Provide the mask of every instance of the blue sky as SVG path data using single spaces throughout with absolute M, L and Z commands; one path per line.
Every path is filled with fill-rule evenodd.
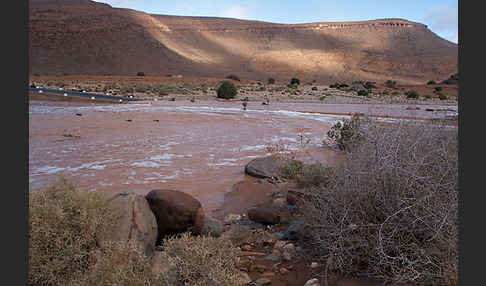
M 337 21 L 351 21 L 370 20 L 384 18 L 401 18 L 420 23 L 426 24 L 428 28 L 441 37 L 453 42 L 458 43 L 458 1 L 437 0 L 421 1 L 417 0 L 397 1 L 390 0 L 360 1 L 345 0 L 337 1 L 315 0 L 303 0 L 299 1 L 287 0 L 183 0 L 170 1 L 150 0 L 96 0 L 94 1 L 107 3 L 114 7 L 130 8 L 148 13 L 187 16 L 212 16 L 256 20 L 278 23 L 300 23 Z

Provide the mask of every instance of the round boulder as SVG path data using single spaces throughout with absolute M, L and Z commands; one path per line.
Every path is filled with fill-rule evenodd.
M 251 176 L 262 178 L 270 178 L 279 177 L 281 168 L 286 164 L 288 160 L 272 156 L 257 158 L 249 162 L 245 167 L 245 173 Z
M 189 231 L 193 232 L 195 234 L 200 234 L 203 228 L 204 222 L 204 211 L 200 202 L 189 194 L 180 191 L 172 190 L 151 190 L 146 196 L 149 205 L 156 218 L 158 229 L 157 245 L 167 235 L 171 235 Z
M 249 209 L 248 212 L 248 218 L 253 221 L 258 223 L 265 224 L 276 224 L 280 222 L 280 208 L 276 206 L 272 205 L 267 206 L 259 207 Z

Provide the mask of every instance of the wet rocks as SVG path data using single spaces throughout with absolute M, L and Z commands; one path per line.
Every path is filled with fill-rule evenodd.
M 204 211 L 200 202 L 190 195 L 180 191 L 170 190 L 151 190 L 146 196 L 149 205 L 156 218 L 158 229 L 158 233 L 157 244 L 165 237 L 163 236 L 181 233 L 187 231 L 191 231 L 195 234 L 201 234 L 204 224 Z
M 267 278 L 263 278 L 265 277 L 261 278 L 260 278 L 252 282 L 256 286 L 260 286 L 271 285 L 271 280 Z
M 319 281 L 318 279 L 314 278 L 309 280 L 303 285 L 306 286 L 320 286 Z
M 276 224 L 280 222 L 280 210 L 277 206 L 271 205 L 267 206 L 259 207 L 249 209 L 248 212 L 248 218 L 253 221 L 258 223 L 270 225 L 271 224 Z
M 224 230 L 224 226 L 222 222 L 220 220 L 213 218 L 209 216 L 204 216 L 203 225 L 201 233 L 204 235 L 210 235 L 214 237 L 220 237 Z
M 251 176 L 262 178 L 272 178 L 279 177 L 281 168 L 286 164 L 288 160 L 271 156 L 266 157 L 256 158 L 249 162 L 245 167 L 245 173 Z
M 101 234 L 98 239 L 98 243 L 102 245 L 107 241 L 113 241 L 132 242 L 138 245 L 144 250 L 146 255 L 151 256 L 155 249 L 155 244 L 157 236 L 157 224 L 156 219 L 150 208 L 149 204 L 144 197 L 129 191 L 120 193 L 109 199 L 109 206 L 115 215 L 112 224 L 113 228 L 108 232 Z
M 304 219 L 300 218 L 301 219 L 294 219 L 283 233 L 282 239 L 291 240 L 298 240 L 303 233 L 305 227 L 305 223 Z

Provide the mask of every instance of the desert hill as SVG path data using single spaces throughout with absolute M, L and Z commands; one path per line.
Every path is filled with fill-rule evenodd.
M 225 18 L 154 15 L 129 9 L 114 8 L 109 5 L 86 0 L 29 0 L 30 43 L 29 52 L 30 74 L 134 75 L 141 70 L 148 75 L 178 74 L 197 77 L 223 77 L 229 74 L 237 74 L 240 78 L 265 80 L 268 76 L 283 80 L 296 76 L 302 79 L 329 82 L 341 80 L 383 80 L 391 79 L 407 83 L 423 83 L 431 79 L 442 80 L 457 72 L 458 45 L 439 37 L 422 24 L 400 19 L 388 19 L 354 22 L 325 22 L 302 24 L 282 24 Z

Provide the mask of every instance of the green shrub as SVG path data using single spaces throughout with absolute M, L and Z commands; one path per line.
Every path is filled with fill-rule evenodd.
M 434 87 L 434 92 L 438 92 L 442 91 L 442 87 L 438 86 L 439 87 Z
M 175 236 L 164 239 L 163 244 L 164 249 L 163 255 L 169 262 L 174 263 L 181 278 L 186 286 L 222 285 L 235 286 L 239 285 L 239 272 L 236 266 L 237 253 L 235 248 L 230 240 L 224 236 L 217 238 L 209 236 L 193 236 L 188 233 L 184 233 L 177 237 Z
M 430 122 L 409 124 L 404 121 L 388 125 L 371 121 L 359 128 L 364 140 L 357 147 L 349 152 L 342 163 L 324 176 L 323 184 L 303 190 L 308 197 L 302 207 L 308 228 L 309 245 L 315 256 L 327 263 L 327 270 L 332 273 L 338 272 L 340 276 L 354 276 L 365 273 L 370 278 L 379 279 L 392 284 L 432 285 L 458 285 L 458 155 L 457 128 Z M 304 175 L 308 169 L 304 167 Z
M 433 80 L 429 80 L 427 83 L 427 85 L 434 85 L 437 83 Z
M 405 93 L 405 94 L 408 99 L 418 99 L 419 97 L 419 93 L 414 90 L 410 90 Z
M 310 88 L 314 91 L 317 91 L 318 89 L 318 88 L 314 86 L 315 87 Z
M 302 173 L 303 165 L 304 167 L 303 162 L 294 159 L 290 159 L 281 167 L 280 172 L 281 176 L 286 179 L 295 179 Z
M 269 77 L 267 82 L 269 83 L 267 84 L 274 84 L 275 83 L 275 79 L 270 77 L 270 79 Z
M 336 144 L 339 149 L 344 150 L 348 150 L 351 148 L 363 138 L 360 133 L 360 129 L 361 119 L 359 115 L 353 115 L 352 119 L 347 119 L 343 120 L 343 123 L 339 122 L 332 126 L 330 130 L 327 133 L 328 138 L 332 141 L 332 143 Z
M 108 203 L 103 196 L 98 193 L 78 190 L 64 179 L 61 179 L 59 183 L 43 191 L 29 194 L 29 285 L 121 285 L 126 284 L 135 285 L 145 285 L 152 282 L 151 273 L 147 267 L 149 262 L 139 249 L 132 245 L 107 242 L 107 246 L 101 249 L 97 242 L 97 237 L 104 232 L 111 231 L 112 211 L 108 208 Z
M 232 79 L 238 81 L 240 81 L 240 78 L 237 76 L 233 74 L 231 74 L 225 77 L 228 79 Z
M 357 93 L 358 96 L 369 96 L 369 91 L 365 90 L 361 89 L 363 90 L 359 90 Z
M 230 99 L 235 98 L 237 94 L 237 90 L 236 86 L 232 83 L 228 81 L 223 81 L 220 85 L 217 90 L 217 98 Z
M 386 86 L 390 88 L 395 88 L 396 85 L 396 81 L 388 80 L 385 82 L 385 86 Z
M 290 84 L 291 85 L 295 85 L 293 86 L 297 85 L 300 85 L 300 79 L 294 77 L 294 78 L 291 79 Z
M 371 82 L 367 81 L 363 86 L 367 89 L 377 88 L 376 87 L 375 82 Z
M 138 71 L 137 76 L 145 76 L 145 73 L 143 72 L 139 72 Z
M 433 97 L 429 94 L 427 94 L 423 97 L 426 99 L 430 99 Z
M 393 91 L 391 95 L 396 96 L 398 96 L 400 93 L 398 91 L 394 91 L 394 93 Z
M 446 100 L 449 98 L 447 96 L 441 93 L 437 94 L 439 95 L 439 99 L 442 100 Z

